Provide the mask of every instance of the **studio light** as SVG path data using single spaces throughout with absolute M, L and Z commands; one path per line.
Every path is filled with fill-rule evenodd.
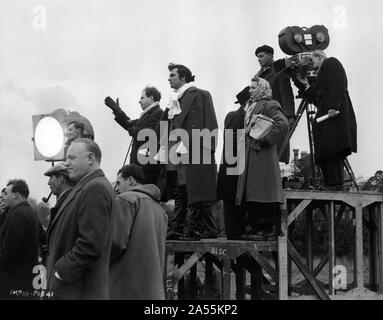
M 67 141 L 68 125 L 74 121 L 82 123 L 84 126 L 84 130 L 83 137 L 87 137 L 94 138 L 94 134 L 92 126 L 88 119 L 78 113 L 79 112 L 60 109 L 58 109 L 49 114 L 32 115 L 33 130 L 34 154 L 34 160 L 57 161 L 62 161 L 65 157 L 65 152 L 67 145 Z

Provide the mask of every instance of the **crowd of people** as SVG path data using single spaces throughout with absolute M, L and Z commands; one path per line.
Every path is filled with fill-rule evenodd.
M 275 240 L 279 232 L 279 206 L 283 199 L 279 162 L 289 162 L 289 148 L 278 158 L 278 151 L 289 128 L 295 121 L 294 98 L 289 76 L 283 71 L 276 73 L 273 67 L 273 49 L 265 44 L 254 51 L 262 67 L 246 87 L 236 95 L 238 108 L 225 117 L 223 157 L 218 171 L 215 161 L 218 125 L 212 98 L 210 93 L 193 85 L 194 77 L 190 69 L 180 64 L 169 64 L 169 84 L 173 90 L 165 111 L 160 108 L 161 93 L 154 87 L 146 87 L 142 90 L 139 102 L 143 111 L 138 119 L 132 121 L 119 105 L 119 100 L 106 97 L 104 102 L 113 112 L 116 121 L 132 138 L 130 162 L 118 170 L 114 187 L 106 178 L 101 168 L 101 151 L 93 135 L 85 135 L 83 124 L 69 123 L 64 162 L 55 165 L 44 173 L 57 203 L 51 208 L 48 228 L 44 231 L 28 201 L 29 187 L 23 179 L 10 180 L 2 191 L 0 201 L 0 299 L 18 299 L 17 292 L 36 292 L 34 266 L 41 264 L 45 266 L 43 291 L 50 292 L 53 299 L 165 299 L 164 285 L 165 247 L 166 240 L 198 240 L 208 238 L 216 238 L 219 234 L 212 212 L 212 205 L 222 199 L 226 233 L 228 240 Z M 340 188 L 344 182 L 339 163 L 352 152 L 356 152 L 356 121 L 347 90 L 347 81 L 343 67 L 335 58 L 327 59 L 323 52 L 315 51 L 312 55 L 313 66 L 319 70 L 317 83 L 312 88 L 304 78 L 298 79 L 299 90 L 318 107 L 318 116 L 328 114 L 331 120 L 314 125 L 317 157 L 328 187 Z M 160 202 L 175 200 L 171 221 Z M 195 140 L 196 131 L 203 133 Z M 26 294 L 21 298 L 32 298 Z

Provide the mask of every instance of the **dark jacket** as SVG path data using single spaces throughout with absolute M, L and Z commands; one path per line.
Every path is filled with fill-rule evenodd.
M 117 200 L 121 208 L 120 214 L 120 219 L 116 220 L 118 224 L 115 230 L 115 236 L 118 240 L 113 244 L 119 246 L 119 250 L 113 250 L 113 259 L 111 268 L 110 285 L 110 299 L 143 300 L 164 299 L 164 284 L 163 280 L 165 263 L 165 247 L 168 216 L 158 202 L 160 198 L 160 191 L 154 184 L 136 186 L 127 192 L 118 195 Z
M 199 146 L 200 160 L 200 164 L 192 164 L 193 153 L 192 139 L 192 129 L 207 129 L 211 132 L 218 128 L 218 125 L 214 108 L 212 98 L 209 92 L 195 87 L 190 87 L 183 95 L 179 101 L 182 110 L 181 114 L 175 116 L 169 129 L 170 132 L 175 129 L 183 129 L 188 133 L 189 141 L 184 143 L 188 145 L 189 159 L 189 164 L 185 164 L 186 178 L 187 184 L 186 184 L 188 200 L 188 205 L 204 201 L 216 201 L 217 194 L 216 193 L 217 169 L 215 159 L 216 140 L 211 143 L 204 140 Z M 202 154 L 210 155 L 210 162 L 204 164 Z M 161 135 L 161 145 L 166 144 L 168 137 Z M 162 120 L 168 121 L 168 107 L 164 113 Z M 164 171 L 166 174 L 166 167 Z
M 324 121 L 318 124 L 314 121 L 313 131 L 314 135 L 315 158 L 317 163 L 321 163 L 322 161 L 334 156 L 346 157 L 352 153 L 357 151 L 357 127 L 355 115 L 348 91 L 347 77 L 344 69 L 341 63 L 337 59 L 332 57 L 323 61 L 317 77 L 316 85 L 305 92 L 305 96 L 314 101 L 317 108 L 316 118 L 320 117 L 328 113 L 329 109 L 339 110 L 340 114 L 333 118 Z
M 34 276 L 33 269 L 38 263 L 39 220 L 26 200 L 13 207 L 9 212 L 0 233 L 0 297 L 5 299 L 21 297 L 9 293 L 14 290 L 21 290 L 32 295 L 34 291 L 32 284 Z
M 272 89 L 272 93 L 273 99 L 279 102 L 282 108 L 284 115 L 289 119 L 295 117 L 295 113 L 294 96 L 291 84 L 289 75 L 282 71 L 276 74 L 272 64 L 270 67 L 258 73 L 258 76 L 268 81 Z M 289 163 L 290 153 L 290 145 L 288 144 L 278 160 L 282 162 Z M 284 140 L 285 136 L 281 135 L 279 139 L 276 144 L 277 146 L 277 150 L 279 150 Z
M 116 206 L 113 188 L 104 175 L 103 170 L 97 170 L 83 178 L 74 186 L 61 206 L 48 228 L 48 246 L 47 273 L 48 291 L 52 292 L 57 299 L 109 299 L 108 283 L 109 265 L 113 231 L 110 222 L 113 217 L 113 211 Z M 54 275 L 56 271 L 63 280 L 59 280 Z
M 130 156 L 130 164 L 136 164 L 141 165 L 138 160 L 138 152 L 141 146 L 147 142 L 148 138 L 144 141 L 138 141 L 137 136 L 140 130 L 146 129 L 150 129 L 155 130 L 163 114 L 163 110 L 159 106 L 155 106 L 141 117 L 135 120 L 131 120 L 121 109 L 115 113 L 115 121 L 121 125 L 124 129 L 128 131 L 133 140 L 132 139 L 132 144 Z M 143 166 L 143 168 L 147 177 L 147 181 L 150 183 L 156 183 L 158 175 L 160 168 L 160 166 L 156 164 L 148 164 Z
M 244 125 L 245 111 L 243 107 L 241 107 L 236 110 L 228 113 L 225 119 L 224 124 L 224 129 L 233 129 L 233 141 L 226 141 L 224 133 L 224 142 L 222 154 L 222 162 L 219 169 L 217 185 L 217 192 L 218 200 L 223 200 L 229 201 L 234 203 L 236 198 L 238 175 L 227 175 L 227 168 L 231 168 L 236 167 L 239 163 L 228 164 L 225 155 L 226 147 L 227 143 L 233 143 L 233 157 L 237 159 L 237 129 L 244 129 Z

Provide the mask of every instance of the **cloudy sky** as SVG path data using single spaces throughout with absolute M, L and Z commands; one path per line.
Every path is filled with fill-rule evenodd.
M 268 44 L 274 47 L 276 59 L 287 56 L 278 47 L 278 33 L 287 26 L 309 27 L 316 24 L 325 25 L 329 30 L 331 42 L 326 54 L 336 57 L 344 64 L 349 80 L 349 90 L 358 121 L 358 153 L 349 158 L 356 175 L 370 176 L 383 167 L 381 138 L 383 134 L 381 101 L 383 65 L 383 42 L 380 37 L 383 27 L 383 3 L 379 0 L 360 1 L 354 0 L 272 0 L 266 1 L 244 0 L 82 0 L 19 1 L 0 0 L 0 186 L 4 186 L 9 178 L 24 178 L 29 183 L 32 197 L 39 199 L 50 192 L 43 172 L 49 168 L 50 163 L 33 160 L 32 127 L 32 115 L 46 113 L 61 108 L 79 112 L 91 121 L 97 141 L 103 152 L 102 167 L 110 180 L 114 180 L 117 171 L 122 164 L 131 138 L 115 123 L 111 111 L 103 104 L 104 96 L 119 97 L 121 106 L 133 119 L 141 113 L 138 101 L 142 88 L 149 84 L 157 87 L 163 94 L 162 107 L 165 108 L 169 91 L 167 66 L 170 61 L 188 65 L 196 77 L 196 85 L 211 92 L 221 129 L 225 115 L 234 108 L 235 94 L 247 85 L 259 67 L 253 51 L 260 45 Z M 302 121 L 292 140 L 292 147 L 308 150 L 306 124 Z

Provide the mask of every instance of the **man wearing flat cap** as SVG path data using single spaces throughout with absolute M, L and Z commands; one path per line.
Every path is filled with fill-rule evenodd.
M 56 196 L 56 204 L 51 210 L 51 214 L 50 221 L 52 221 L 59 208 L 72 188 L 74 184 L 70 179 L 68 169 L 63 163 L 59 163 L 54 166 L 45 172 L 44 175 L 49 177 L 48 184 L 51 190 L 52 194 Z
M 293 124 L 295 119 L 294 97 L 289 76 L 283 71 L 276 73 L 273 66 L 273 61 L 274 49 L 266 44 L 256 49 L 255 54 L 258 59 L 261 68 L 255 76 L 262 78 L 268 81 L 272 89 L 272 93 L 273 99 L 278 101 L 281 104 L 283 111 L 289 122 L 290 128 Z M 290 153 L 289 143 L 280 157 L 279 161 L 289 163 Z M 277 147 L 278 151 L 283 142 L 284 138 L 283 136 L 277 143 Z
M 225 227 L 228 240 L 238 240 L 245 230 L 245 211 L 243 205 L 235 205 L 238 175 L 228 174 L 228 168 L 233 168 L 237 166 L 237 163 L 231 164 L 226 157 L 226 147 L 231 143 L 233 144 L 232 148 L 233 158 L 238 159 L 237 142 L 237 135 L 238 129 L 244 129 L 245 107 L 250 98 L 249 86 L 247 86 L 236 95 L 237 100 L 234 104 L 240 104 L 240 106 L 237 110 L 229 112 L 225 117 L 224 126 L 224 132 L 230 129 L 233 130 L 232 139 L 227 140 L 224 133 L 224 143 L 222 155 L 222 162 L 219 169 L 217 185 L 217 192 L 218 200 L 223 200 Z

